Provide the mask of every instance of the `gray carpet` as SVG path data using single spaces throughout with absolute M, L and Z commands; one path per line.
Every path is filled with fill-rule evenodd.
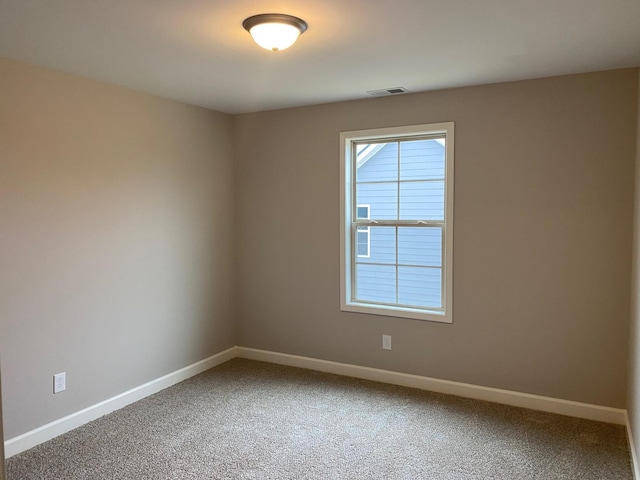
M 630 459 L 624 427 L 371 382 L 237 358 L 222 365 L 7 460 L 8 480 L 45 479 L 354 479 L 632 479 Z

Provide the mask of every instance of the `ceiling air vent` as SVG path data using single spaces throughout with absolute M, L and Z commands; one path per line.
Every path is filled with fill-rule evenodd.
M 367 91 L 368 94 L 375 97 L 394 95 L 408 93 L 407 89 L 403 87 L 393 87 L 391 88 L 383 89 L 379 90 L 375 90 Z

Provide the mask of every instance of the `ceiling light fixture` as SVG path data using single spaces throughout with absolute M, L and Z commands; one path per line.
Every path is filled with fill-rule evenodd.
M 242 25 L 251 35 L 256 43 L 260 46 L 268 50 L 277 51 L 285 49 L 293 45 L 299 36 L 307 30 L 308 25 L 304 20 L 290 15 L 269 13 L 252 16 L 247 18 L 243 21 Z

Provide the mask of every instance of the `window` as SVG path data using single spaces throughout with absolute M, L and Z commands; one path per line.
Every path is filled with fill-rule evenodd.
M 452 323 L 453 207 L 453 122 L 341 133 L 341 310 Z
M 368 258 L 370 255 L 370 232 L 369 227 L 358 226 L 356 230 L 356 248 L 357 256 Z M 370 205 L 357 205 L 356 218 L 361 219 L 369 219 L 370 217 L 369 210 L 370 212 Z

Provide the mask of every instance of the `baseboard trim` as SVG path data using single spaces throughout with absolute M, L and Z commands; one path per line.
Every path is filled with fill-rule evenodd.
M 595 405 L 560 399 L 505 390 L 403 373 L 335 362 L 281 353 L 242 347 L 237 347 L 237 356 L 244 358 L 309 369 L 330 373 L 386 383 L 470 398 L 564 415 L 622 425 L 626 425 L 626 410 Z
M 640 480 L 640 467 L 637 456 L 636 451 L 632 429 L 630 419 L 627 411 L 625 415 L 626 428 L 630 452 L 632 463 L 632 467 L 634 479 Z
M 237 356 L 237 347 L 232 347 L 219 353 L 122 393 L 106 400 L 13 438 L 5 441 L 5 453 L 6 459 L 20 453 L 98 418 L 178 383 L 234 358 Z
M 303 368 L 341 375 L 431 391 L 565 415 L 627 426 L 635 478 L 640 480 L 639 468 L 633 445 L 633 439 L 626 410 L 607 407 L 457 382 L 367 367 L 244 347 L 232 347 L 224 351 L 127 391 L 94 405 L 8 440 L 4 443 L 6 459 L 20 453 L 114 411 L 178 383 L 234 358 L 238 357 Z

